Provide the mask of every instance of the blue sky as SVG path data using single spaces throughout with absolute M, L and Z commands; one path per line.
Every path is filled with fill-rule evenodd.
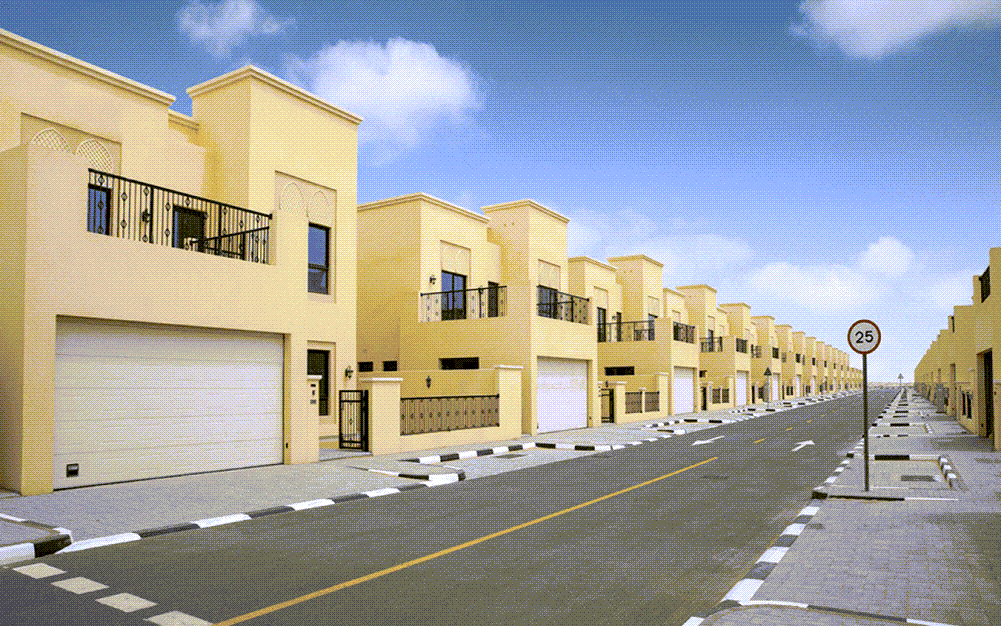
M 179 0 L 141 3 L 0 3 L 0 27 L 177 96 L 175 110 L 191 113 L 185 88 L 251 62 L 366 118 L 360 130 L 359 200 L 363 202 L 421 190 L 468 208 L 528 197 L 571 218 L 569 252 L 599 258 L 641 251 L 665 263 L 665 286 L 705 282 L 717 288 L 721 302 L 747 301 L 754 314 L 769 315 L 847 351 L 846 331 L 855 318 L 873 318 L 884 331 L 883 344 L 870 358 L 870 380 L 907 379 L 955 304 L 969 304 L 972 275 L 986 268 L 989 247 L 1001 244 L 998 216 L 1001 0 L 958 0 L 947 2 L 825 0 L 770 2 L 497 2 L 334 2 L 251 0 Z

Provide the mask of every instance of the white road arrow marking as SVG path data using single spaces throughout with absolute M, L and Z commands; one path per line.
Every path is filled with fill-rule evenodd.
M 695 446 L 710 443 L 716 440 L 724 438 L 726 436 L 719 436 L 708 440 L 702 440 L 693 442 L 692 445 Z
M 797 446 L 791 451 L 795 451 L 793 452 L 800 450 L 809 445 L 815 445 L 815 443 L 811 440 L 807 440 L 809 441 L 804 441 L 798 442 Z

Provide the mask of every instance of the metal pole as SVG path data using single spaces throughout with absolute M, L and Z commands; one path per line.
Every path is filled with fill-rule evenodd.
M 863 421 L 864 443 L 865 485 L 865 491 L 869 492 L 869 443 L 868 432 L 869 428 L 868 409 L 867 367 L 867 354 L 862 354 L 863 368 Z

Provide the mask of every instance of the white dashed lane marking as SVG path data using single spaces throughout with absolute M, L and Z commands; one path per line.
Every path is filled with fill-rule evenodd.
M 121 593 L 96 600 L 98 602 L 127 613 L 145 609 L 156 605 L 157 604 L 127 593 Z
M 108 586 L 83 577 L 75 577 L 73 578 L 53 582 L 52 585 L 79 595 L 109 588 Z
M 13 570 L 35 579 L 39 579 L 47 577 L 66 573 L 65 571 L 48 565 L 43 563 L 35 563 L 37 564 L 28 565 L 16 568 Z

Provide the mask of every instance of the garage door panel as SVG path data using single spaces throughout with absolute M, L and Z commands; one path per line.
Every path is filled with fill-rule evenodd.
M 191 472 L 180 468 L 198 467 L 200 471 L 212 471 L 240 467 L 274 464 L 274 454 L 280 452 L 271 441 L 258 440 L 202 444 L 194 446 L 149 449 L 144 451 L 142 464 L 134 465 L 128 477 L 123 477 L 116 468 L 134 463 L 135 457 L 131 451 L 104 452 L 70 456 L 57 454 L 54 458 L 54 489 L 94 484 L 176 475 Z M 80 475 L 76 477 L 66 477 L 66 465 L 70 463 L 78 463 Z
M 674 414 L 689 413 L 694 411 L 694 368 L 674 367 L 673 404 Z
M 273 426 L 279 417 L 277 414 L 248 413 L 234 416 L 246 421 L 246 427 L 234 434 L 231 421 L 204 415 L 192 416 L 186 419 L 140 418 L 112 420 L 105 420 L 100 426 L 100 438 L 95 438 L 93 422 L 81 421 L 65 423 L 54 432 L 54 448 L 66 455 L 80 455 L 99 452 L 132 450 L 140 456 L 148 449 L 200 445 L 216 443 L 220 444 L 235 441 L 274 440 L 278 434 Z
M 740 406 L 747 403 L 747 399 L 748 377 L 749 373 L 745 371 L 736 371 L 735 385 L 733 402 L 735 406 Z
M 170 353 L 172 358 L 182 360 L 232 362 L 269 363 L 283 350 L 282 337 L 256 333 L 254 342 L 248 344 L 245 332 L 185 327 L 171 327 L 155 324 L 132 324 L 87 320 L 64 321 L 60 321 L 61 326 L 71 326 L 73 332 L 56 337 L 56 353 L 68 355 L 117 357 L 143 356 Z
M 588 365 L 587 361 L 567 359 L 555 359 L 539 357 L 537 371 L 536 403 L 538 419 L 538 432 L 548 432 L 576 428 L 583 428 L 587 426 L 587 377 Z
M 283 341 L 280 335 L 142 324 L 60 319 L 57 323 L 57 339 L 54 444 L 54 488 L 282 462 Z M 80 476 L 66 479 L 66 463 L 80 463 Z
M 272 388 L 281 383 L 281 372 L 261 364 L 248 363 L 204 362 L 177 360 L 75 356 L 68 355 L 59 357 L 56 371 L 57 387 L 64 388 L 238 388 Z

